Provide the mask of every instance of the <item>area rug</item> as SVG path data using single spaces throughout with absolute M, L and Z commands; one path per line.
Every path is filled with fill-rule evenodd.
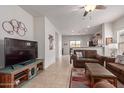
M 90 88 L 90 83 L 89 79 L 85 74 L 85 69 L 83 68 L 72 68 L 70 80 L 70 84 L 69 87 L 72 88 Z

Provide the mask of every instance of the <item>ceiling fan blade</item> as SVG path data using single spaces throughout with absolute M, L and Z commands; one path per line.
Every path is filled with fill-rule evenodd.
M 107 8 L 103 5 L 96 5 L 96 8 L 94 9 L 105 9 Z
M 77 7 L 73 9 L 72 8 L 72 12 L 78 11 L 84 8 L 84 6 L 79 6 L 81 7 Z
M 89 12 L 85 11 L 83 16 L 86 16 L 88 13 Z
M 78 7 L 81 9 L 85 8 L 84 7 L 83 5 L 82 7 Z

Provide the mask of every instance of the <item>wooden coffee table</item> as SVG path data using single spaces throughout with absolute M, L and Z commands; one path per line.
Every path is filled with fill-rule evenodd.
M 93 87 L 95 79 L 103 79 L 112 80 L 113 82 L 113 84 L 116 88 L 117 86 L 117 77 L 109 71 L 104 67 L 97 63 L 85 63 L 86 67 L 85 68 L 85 72 L 88 71 L 89 72 L 90 80 L 91 87 Z

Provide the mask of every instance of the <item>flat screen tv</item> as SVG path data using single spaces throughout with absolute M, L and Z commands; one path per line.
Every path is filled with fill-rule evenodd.
M 5 67 L 14 65 L 15 64 L 26 62 L 30 60 L 36 59 L 37 57 L 37 42 L 35 41 L 22 40 L 10 38 L 5 38 L 4 41 L 4 47 L 5 61 Z

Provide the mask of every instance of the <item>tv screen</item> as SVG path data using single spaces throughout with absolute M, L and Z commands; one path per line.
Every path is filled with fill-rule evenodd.
M 5 67 L 20 63 L 25 62 L 29 60 L 36 59 L 37 57 L 37 42 L 35 41 L 22 40 L 10 38 L 5 38 L 4 40 L 4 44 L 5 58 Z

